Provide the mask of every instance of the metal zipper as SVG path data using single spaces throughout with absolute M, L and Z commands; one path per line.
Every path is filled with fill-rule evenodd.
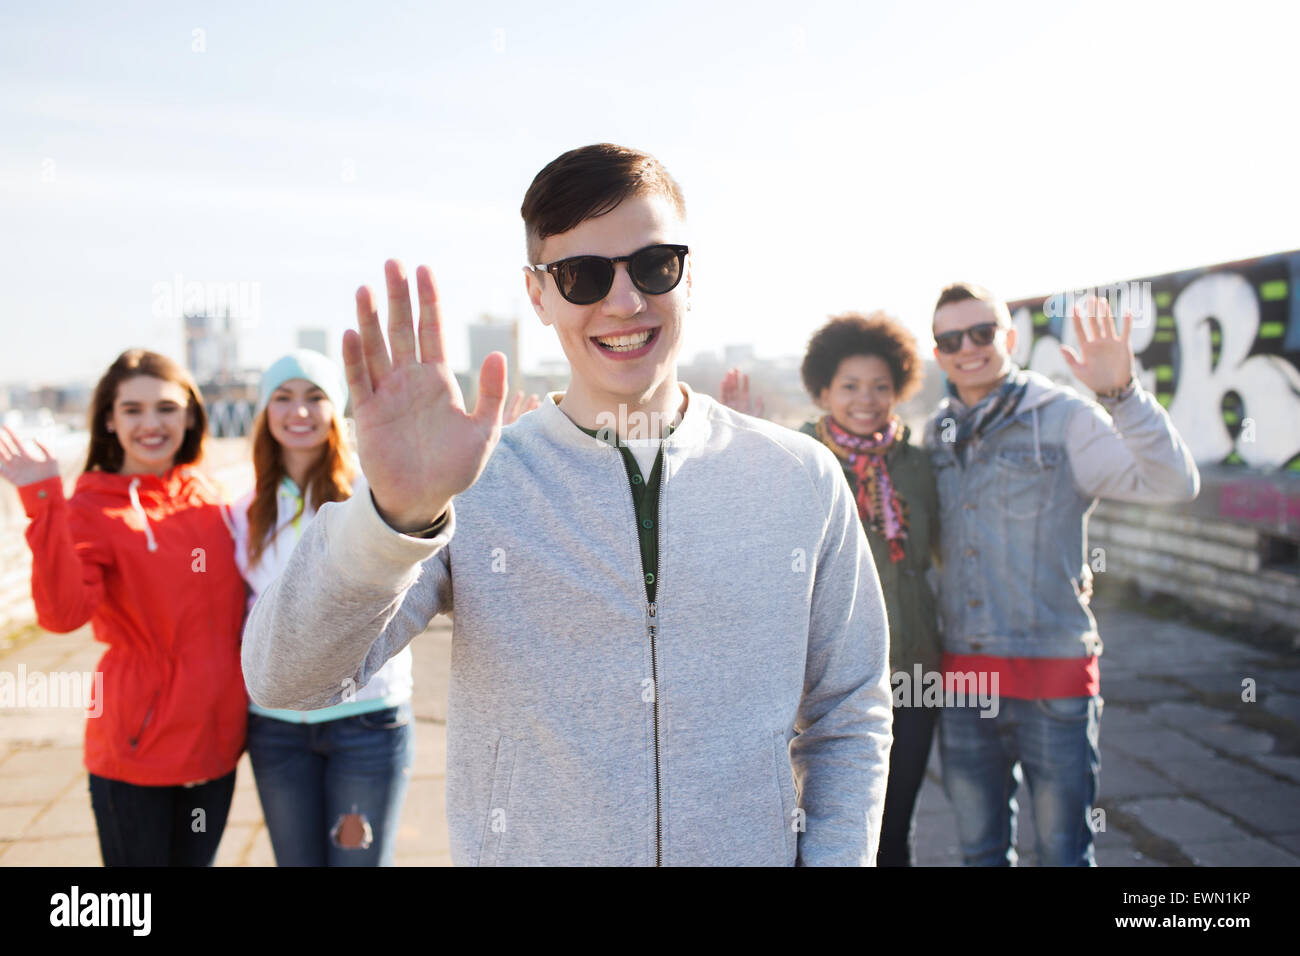
M 640 559 L 643 586 L 646 590 L 646 632 L 650 642 L 652 671 L 655 778 L 655 867 L 662 867 L 662 775 L 659 694 L 657 660 L 657 601 L 650 600 L 649 586 L 644 579 L 648 570 Z M 662 543 L 660 531 L 666 454 L 661 464 L 655 534 L 657 555 Z M 619 450 L 619 459 L 625 475 L 629 480 L 629 492 L 633 491 L 622 454 Z M 633 506 L 634 527 L 640 527 L 634 496 L 631 502 Z M 656 567 L 656 592 L 661 588 L 661 581 Z M 637 536 L 637 551 L 640 556 L 639 530 Z M 663 454 L 662 441 L 659 455 Z
M 143 721 L 135 736 L 131 738 L 129 742 L 133 750 L 136 747 L 138 742 L 149 723 L 156 703 L 158 692 L 155 692 L 152 699 Z
M 662 804 L 660 718 L 660 697 L 657 666 L 657 601 L 648 601 L 647 607 L 648 621 L 647 627 L 652 658 L 652 684 L 654 692 L 653 708 L 655 764 L 655 814 L 656 866 L 662 866 Z M 662 566 L 661 544 L 662 504 L 665 473 L 667 466 L 662 440 L 660 454 L 660 479 L 659 483 L 655 533 L 656 541 L 656 560 L 655 579 L 656 595 L 662 588 L 662 579 L 659 573 Z
M 656 602 L 648 602 L 647 609 L 649 620 L 647 627 L 652 657 L 652 684 L 654 695 L 653 701 L 655 778 L 655 841 L 656 847 L 655 866 L 662 866 L 662 809 L 659 692 L 657 670 L 657 645 Z

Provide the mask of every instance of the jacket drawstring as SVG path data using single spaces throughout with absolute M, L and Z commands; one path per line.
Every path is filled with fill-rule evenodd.
M 218 500 L 218 510 L 232 540 L 237 542 L 238 538 L 230 516 L 228 506 L 219 502 L 223 496 L 218 489 L 215 489 L 202 472 L 194 469 L 187 469 L 187 474 L 191 476 Z
M 234 527 L 228 512 L 228 506 L 224 504 L 219 504 L 218 506 L 221 517 L 233 541 L 238 541 Z
M 138 513 L 143 523 L 149 552 L 157 552 L 157 546 L 147 515 L 140 502 L 137 490 L 141 480 L 137 477 L 133 479 L 129 487 L 129 494 L 133 509 Z
M 1043 466 L 1040 448 L 1039 435 L 1039 427 L 1038 423 L 1037 406 L 1032 409 L 1033 432 L 1034 438 L 1035 458 L 1039 469 L 1041 470 Z

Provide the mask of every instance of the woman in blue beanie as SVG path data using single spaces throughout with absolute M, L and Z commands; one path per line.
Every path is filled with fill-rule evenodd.
M 412 655 L 409 646 L 392 658 L 363 687 L 342 687 L 343 702 L 315 711 L 270 710 L 250 704 L 248 751 L 278 866 L 385 866 L 393 863 L 398 822 L 408 786 L 414 751 L 412 709 Z M 301 349 L 279 358 L 263 375 L 253 441 L 256 487 L 234 506 L 237 562 L 251 592 L 248 607 L 285 567 L 299 537 L 321 504 L 350 498 L 356 468 L 345 442 L 342 415 L 347 398 L 346 382 L 339 368 L 321 354 Z

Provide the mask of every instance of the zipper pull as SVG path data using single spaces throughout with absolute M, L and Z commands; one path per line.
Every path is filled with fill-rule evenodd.
M 656 602 L 651 602 L 647 604 L 647 610 L 649 618 L 654 618 L 656 615 Z

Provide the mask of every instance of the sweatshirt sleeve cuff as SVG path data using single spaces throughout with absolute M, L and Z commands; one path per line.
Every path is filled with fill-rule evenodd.
M 1140 383 L 1135 381 L 1135 386 L 1128 396 L 1118 400 L 1097 398 L 1099 403 L 1111 417 L 1122 431 L 1125 425 L 1132 425 L 1143 421 L 1150 413 L 1149 405 L 1155 404 L 1159 407 L 1153 395 L 1149 392 L 1145 391 Z
M 34 518 L 42 511 L 64 500 L 63 492 L 62 479 L 56 475 L 41 481 L 19 486 L 18 490 L 27 518 Z
M 401 581 L 402 587 L 407 584 L 406 578 L 418 576 L 419 566 L 448 544 L 453 536 L 455 523 L 454 506 L 449 504 L 440 530 L 430 538 L 419 538 L 403 534 L 390 527 L 379 514 L 367 486 L 356 490 L 351 498 L 332 511 L 328 528 L 331 552 L 339 566 L 348 568 L 350 577 L 389 586 Z

